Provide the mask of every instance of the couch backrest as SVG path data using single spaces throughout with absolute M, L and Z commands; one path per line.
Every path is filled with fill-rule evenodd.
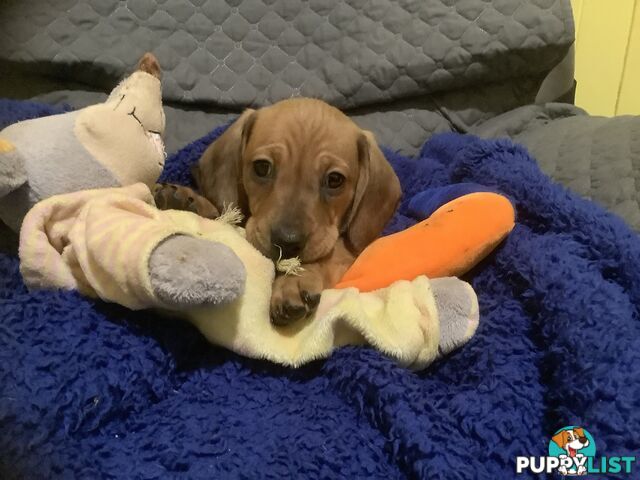
M 216 105 L 235 109 L 266 104 L 295 95 L 319 97 L 345 109 L 490 84 L 543 77 L 565 56 L 575 37 L 569 0 L 307 0 L 55 0 L 4 0 L 0 5 L 0 59 L 4 68 L 25 68 L 60 77 L 70 77 L 96 87 L 106 87 L 132 67 L 143 51 L 154 51 L 164 68 L 164 99 L 180 102 Z

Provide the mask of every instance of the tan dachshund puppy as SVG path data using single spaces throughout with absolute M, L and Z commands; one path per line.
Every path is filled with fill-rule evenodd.
M 360 252 L 378 236 L 395 211 L 401 195 L 400 182 L 370 132 L 362 130 L 342 112 L 319 100 L 298 98 L 283 101 L 258 110 L 247 110 L 204 152 L 194 173 L 199 190 L 213 205 L 208 205 L 191 190 L 180 187 L 162 186 L 158 188 L 157 197 L 160 208 L 186 208 L 211 217 L 231 204 L 238 205 L 245 215 L 247 239 L 265 255 L 273 259 L 300 257 L 304 270 L 300 276 L 280 276 L 275 279 L 271 305 L 271 316 L 274 323 L 280 325 L 302 318 L 316 308 L 322 290 L 336 284 Z

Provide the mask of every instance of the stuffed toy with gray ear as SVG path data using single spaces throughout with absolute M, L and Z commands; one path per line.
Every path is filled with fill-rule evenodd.
M 16 232 L 21 232 L 21 244 L 27 247 L 34 238 L 25 218 L 36 204 L 41 205 L 49 199 L 59 206 L 58 198 L 70 195 L 81 200 L 108 195 L 109 189 L 139 185 L 151 190 L 163 170 L 166 155 L 162 138 L 165 127 L 161 88 L 161 68 L 156 58 L 148 52 L 139 61 L 137 70 L 117 85 L 104 103 L 93 105 L 80 110 L 16 123 L 0 131 L 0 220 Z M 203 256 L 198 248 L 203 243 L 178 237 L 169 239 L 151 253 L 150 282 L 156 294 L 167 305 L 192 307 L 201 303 L 213 304 L 234 301 L 244 289 L 245 273 L 243 264 L 228 247 L 207 242 L 207 255 Z M 76 209 L 79 201 L 49 212 L 62 225 Z M 63 235 L 54 242 L 57 253 L 61 254 L 74 241 Z M 130 230 L 125 229 L 112 236 L 113 241 L 124 244 L 132 241 Z M 36 278 L 47 268 L 40 263 L 42 250 L 36 248 L 34 274 Z M 56 235 L 47 225 L 40 225 L 50 235 Z M 189 273 L 199 274 L 190 279 Z M 153 205 L 153 197 L 146 200 Z M 59 286 L 70 286 L 63 281 Z M 23 261 L 22 269 L 28 268 Z
M 276 265 L 246 241 L 244 229 L 238 226 L 241 216 L 239 210 L 229 209 L 214 221 L 186 211 L 158 210 L 148 187 L 140 183 L 122 188 L 89 190 L 51 197 L 37 204 L 24 219 L 20 241 L 20 269 L 27 287 L 70 289 L 133 309 L 159 308 L 191 321 L 210 342 L 253 358 L 267 359 L 284 365 L 297 366 L 328 355 L 340 346 L 369 344 L 408 367 L 420 369 L 467 342 L 473 335 L 480 321 L 477 297 L 471 286 L 456 278 L 398 280 L 375 291 L 363 292 L 354 287 L 324 290 L 314 316 L 288 326 L 275 326 L 270 319 L 270 300 Z
M 160 67 L 155 57 L 148 52 L 139 60 L 138 69 L 115 88 L 104 103 L 93 105 L 77 111 L 19 122 L 0 131 L 0 219 L 17 233 L 28 210 L 39 201 L 55 195 L 103 187 L 119 187 L 141 182 L 151 187 L 157 180 L 164 166 L 165 154 L 162 138 L 165 127 L 165 117 L 162 105 Z

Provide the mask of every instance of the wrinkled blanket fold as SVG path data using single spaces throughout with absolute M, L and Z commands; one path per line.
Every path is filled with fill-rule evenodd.
M 414 374 L 369 348 L 342 348 L 329 358 L 293 372 L 243 358 L 210 346 L 193 328 L 144 313 L 134 313 L 68 292 L 27 292 L 21 280 L 16 257 L 0 255 L 0 471 L 4 478 L 224 478 L 239 476 L 269 478 L 459 478 L 498 479 L 515 478 L 515 456 L 545 456 L 550 435 L 564 425 L 581 425 L 593 435 L 599 456 L 637 455 L 640 445 L 640 241 L 623 221 L 551 182 L 524 149 L 506 140 L 480 140 L 471 136 L 445 135 L 432 138 L 414 160 L 387 153 L 402 182 L 406 198 L 388 230 L 393 232 L 414 223 L 407 213 L 407 199 L 428 187 L 470 181 L 497 189 L 516 202 L 519 223 L 502 247 L 468 275 L 480 299 L 481 323 L 476 335 L 465 348 L 438 362 L 422 374 Z M 167 164 L 165 179 L 187 181 L 188 168 L 218 131 L 178 152 Z M 0 114 L 14 119 L 25 112 L 15 108 Z M 527 473 L 521 478 L 541 478 Z

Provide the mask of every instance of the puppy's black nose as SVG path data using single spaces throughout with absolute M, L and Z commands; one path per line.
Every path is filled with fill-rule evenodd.
M 290 258 L 298 256 L 304 247 L 306 240 L 306 236 L 299 229 L 284 225 L 279 225 L 271 229 L 271 242 L 277 252 L 282 252 L 282 258 Z

